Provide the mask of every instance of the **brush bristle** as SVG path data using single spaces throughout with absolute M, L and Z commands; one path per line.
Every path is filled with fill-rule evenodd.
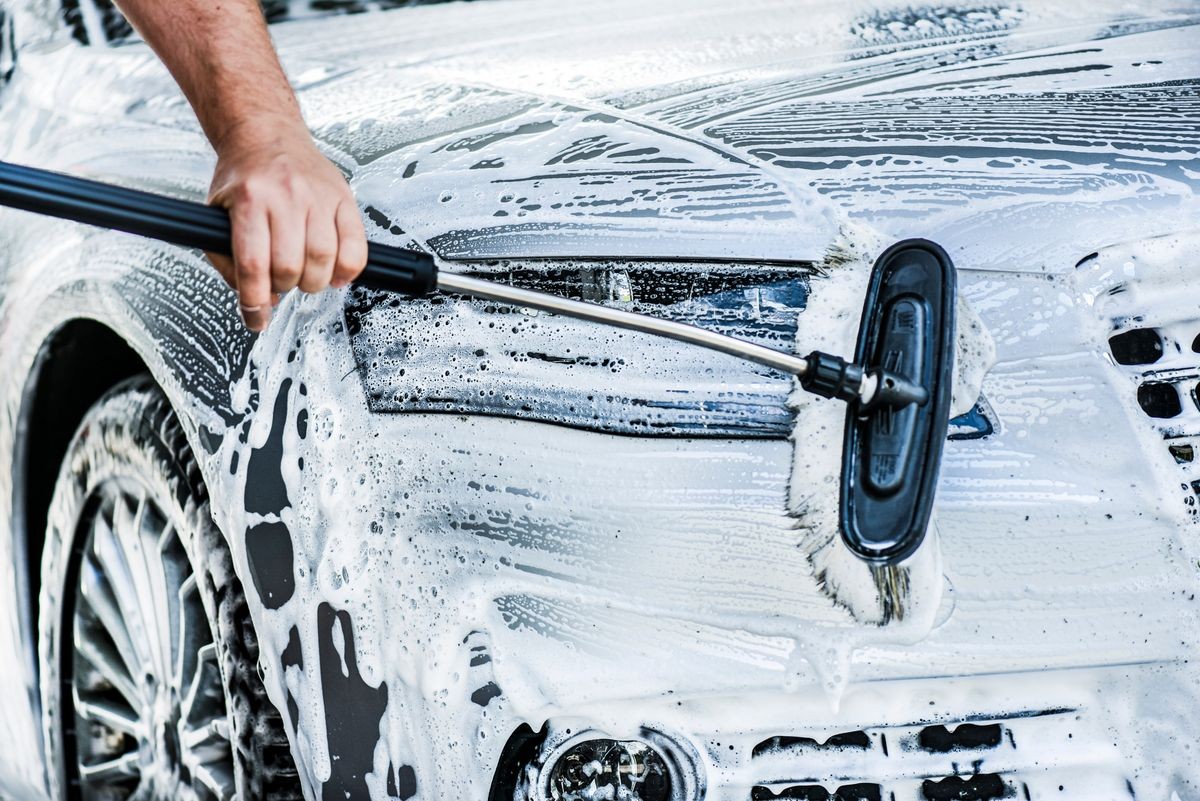
M 844 546 L 838 536 L 828 538 L 825 544 L 810 552 L 810 557 L 819 586 L 835 604 L 849 612 L 858 623 L 883 626 L 892 623 L 917 622 L 934 612 L 941 599 L 940 556 L 935 537 L 931 534 L 918 551 L 901 565 L 880 567 L 867 564 Z

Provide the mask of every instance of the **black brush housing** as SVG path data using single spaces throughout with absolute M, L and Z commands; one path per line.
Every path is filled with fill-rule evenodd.
M 840 490 L 839 529 L 845 545 L 860 558 L 877 565 L 893 565 L 906 559 L 920 546 L 928 528 L 948 430 L 955 352 L 956 272 L 944 249 L 927 240 L 911 239 L 894 244 L 877 259 L 869 282 L 854 360 L 865 369 L 895 374 L 927 391 L 925 402 L 899 406 L 884 404 L 847 406 Z

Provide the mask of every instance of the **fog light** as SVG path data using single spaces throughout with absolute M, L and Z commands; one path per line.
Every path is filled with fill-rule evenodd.
M 578 743 L 562 754 L 552 768 L 549 783 L 550 794 L 554 801 L 592 801 L 603 798 L 607 801 L 668 801 L 671 797 L 671 778 L 665 759 L 652 745 L 638 740 L 619 741 L 607 739 L 594 739 Z

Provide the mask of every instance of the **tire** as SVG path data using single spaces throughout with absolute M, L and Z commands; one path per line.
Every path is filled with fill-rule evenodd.
M 243 801 L 298 801 L 303 795 L 282 719 L 268 698 L 257 670 L 258 645 L 241 584 L 235 574 L 227 543 L 212 521 L 206 490 L 180 423 L 160 389 L 149 378 L 137 378 L 116 387 L 89 411 L 68 450 L 54 490 L 43 557 L 39 651 L 48 780 L 53 798 L 113 801 L 124 799 L 239 799 Z

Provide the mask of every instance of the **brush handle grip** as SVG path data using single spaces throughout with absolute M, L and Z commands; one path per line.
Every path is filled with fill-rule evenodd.
M 0 161 L 0 205 L 126 232 L 173 244 L 231 256 L 231 228 L 227 212 L 220 208 Z M 437 288 L 437 268 L 432 255 L 369 241 L 367 266 L 355 283 L 363 286 L 411 295 L 426 295 Z

